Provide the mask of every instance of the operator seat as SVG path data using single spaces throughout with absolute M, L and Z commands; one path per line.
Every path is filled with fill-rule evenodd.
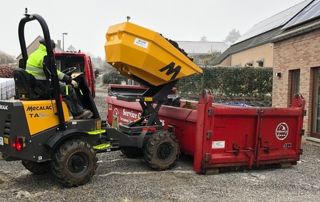
M 19 68 L 14 71 L 15 91 L 15 99 L 37 100 L 40 99 L 41 99 L 40 88 L 39 90 L 40 87 L 36 85 L 36 80 L 33 75 L 30 74 L 23 69 Z

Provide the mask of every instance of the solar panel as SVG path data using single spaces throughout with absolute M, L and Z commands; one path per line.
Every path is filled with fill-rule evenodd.
M 242 35 L 236 43 L 238 43 L 245 40 L 255 36 L 271 30 L 281 26 L 288 22 L 288 21 L 302 9 L 309 4 L 312 0 L 305 0 L 285 10 L 266 19 L 256 24 L 244 34 Z
M 302 23 L 320 16 L 320 0 L 315 0 L 311 3 L 296 16 L 285 25 L 282 29 L 287 29 L 291 27 L 295 26 Z

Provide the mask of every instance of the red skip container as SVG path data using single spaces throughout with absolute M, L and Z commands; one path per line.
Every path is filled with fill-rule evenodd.
M 170 125 L 175 127 L 175 133 L 180 144 L 181 152 L 194 156 L 193 169 L 198 173 L 204 173 L 213 168 L 220 168 L 224 167 L 241 166 L 252 168 L 268 164 L 295 164 L 299 159 L 302 152 L 301 147 L 301 140 L 305 101 L 302 96 L 294 97 L 291 108 L 271 108 L 237 107 L 217 104 L 213 104 L 213 96 L 205 94 L 200 97 L 199 102 L 185 101 L 181 101 L 181 107 L 164 106 L 160 109 L 159 114 L 161 120 L 165 127 Z M 118 100 L 112 96 L 108 96 L 106 100 L 108 105 L 107 117 L 110 124 L 126 124 L 140 117 L 141 111 L 140 103 L 129 102 Z

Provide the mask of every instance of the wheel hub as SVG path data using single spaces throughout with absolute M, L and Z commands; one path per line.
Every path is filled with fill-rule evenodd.
M 70 172 L 78 174 L 79 173 L 84 172 L 87 168 L 89 163 L 88 159 L 86 155 L 82 153 L 76 153 L 71 156 L 68 162 L 68 168 Z
M 164 143 L 160 145 L 159 146 L 157 152 L 157 154 L 158 158 L 164 160 L 169 158 L 172 154 L 173 147 L 168 143 Z

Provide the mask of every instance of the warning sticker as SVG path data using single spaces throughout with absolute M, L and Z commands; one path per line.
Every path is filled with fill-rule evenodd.
M 137 38 L 135 38 L 134 43 L 136 45 L 146 49 L 148 46 L 148 42 L 144 40 Z
M 286 139 L 289 133 L 289 129 L 288 125 L 284 122 L 282 122 L 278 124 L 275 130 L 275 135 L 278 140 L 282 140 Z
M 225 141 L 212 141 L 212 149 L 224 149 L 225 147 Z

